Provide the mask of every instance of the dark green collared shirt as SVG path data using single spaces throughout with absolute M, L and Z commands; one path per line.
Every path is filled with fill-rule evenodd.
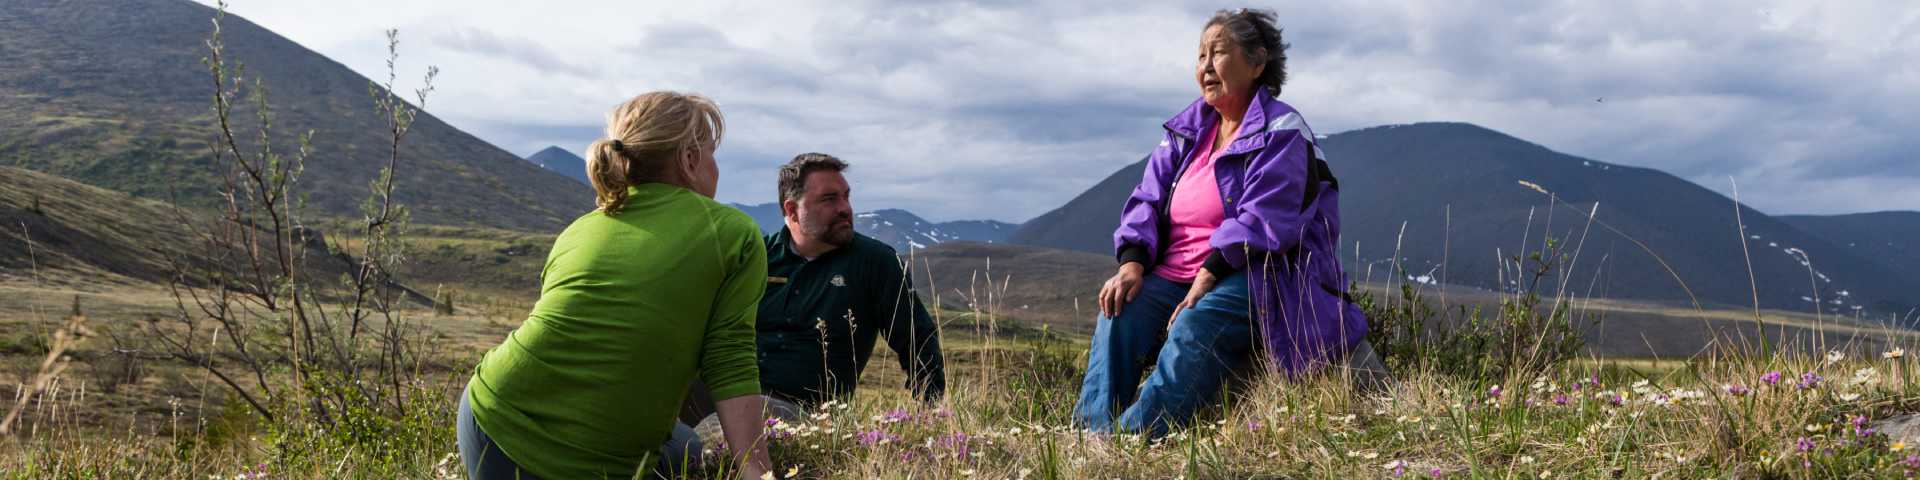
M 789 232 L 785 229 L 767 238 L 768 280 L 757 318 L 758 349 L 762 391 L 807 405 L 851 395 L 879 337 L 885 337 L 908 375 L 908 387 L 923 400 L 936 399 L 944 393 L 944 371 L 936 327 L 914 291 L 909 274 L 889 245 L 857 233 L 853 242 L 808 261 L 793 251 Z

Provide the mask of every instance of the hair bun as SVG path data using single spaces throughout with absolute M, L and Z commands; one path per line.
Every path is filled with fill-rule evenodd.
M 624 148 L 624 144 L 618 139 L 611 139 L 610 142 L 612 149 L 616 152 L 623 152 Z

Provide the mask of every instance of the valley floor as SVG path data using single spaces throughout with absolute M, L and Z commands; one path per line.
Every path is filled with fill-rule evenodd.
M 1331 374 L 1286 381 L 1263 377 L 1235 395 L 1229 407 L 1207 412 L 1191 428 L 1159 441 L 1090 435 L 1069 426 L 1086 346 L 1084 334 L 983 313 L 943 310 L 941 316 L 950 368 L 949 397 L 934 405 L 918 404 L 900 388 L 905 378 L 890 358 L 875 358 L 855 399 L 816 410 L 808 423 L 775 425 L 774 451 L 782 474 L 810 478 L 1509 478 L 1896 477 L 1920 473 L 1920 436 L 1888 422 L 1920 410 L 1913 359 L 1891 345 L 1910 345 L 1911 337 L 1866 331 L 1877 343 L 1852 345 L 1839 358 L 1779 353 L 1769 357 L 1589 358 L 1536 377 L 1467 382 L 1424 372 L 1397 372 L 1398 383 L 1387 391 L 1357 392 L 1350 379 Z M 139 335 L 144 317 L 171 314 L 174 300 L 165 290 L 111 285 L 59 286 L 10 281 L 0 288 L 0 373 L 9 387 L 0 411 L 12 409 L 16 391 L 36 370 L 45 348 L 37 343 L 78 305 L 95 335 L 69 353 L 74 364 L 53 388 L 27 405 L 16 433 L 0 441 L 0 478 L 151 477 L 369 477 L 462 478 L 452 444 L 451 414 L 424 413 L 402 429 L 418 449 L 373 455 L 329 434 L 297 433 L 253 417 L 202 371 L 174 361 L 131 362 L 118 354 Z M 448 405 L 474 359 L 514 327 L 529 304 L 502 299 L 439 316 L 426 309 L 406 312 L 426 319 L 445 350 L 420 395 Z M 712 468 L 691 475 L 719 479 L 724 473 Z

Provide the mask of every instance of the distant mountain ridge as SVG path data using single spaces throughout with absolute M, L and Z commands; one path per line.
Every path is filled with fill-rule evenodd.
M 586 165 L 585 160 L 569 151 L 557 146 L 550 146 L 527 157 L 527 160 L 546 169 L 573 179 L 581 184 L 591 186 L 591 183 L 586 174 Z
M 1409 278 L 1505 290 L 1519 284 L 1511 265 L 1503 271 L 1494 253 L 1509 256 L 1542 250 L 1542 236 L 1549 235 L 1582 251 L 1566 288 L 1599 296 L 1687 303 L 1689 290 L 1703 303 L 1729 306 L 1752 305 L 1756 288 L 1763 307 L 1811 311 L 1817 298 L 1824 313 L 1904 311 L 1920 302 L 1920 277 L 1840 247 L 1830 238 L 1814 235 L 1748 207 L 1740 206 L 1741 233 L 1730 198 L 1663 172 L 1574 157 L 1482 127 L 1459 123 L 1427 123 L 1360 129 L 1319 139 L 1341 186 L 1342 260 L 1357 278 L 1387 279 L 1396 249 Z M 1012 243 L 1063 248 L 1111 255 L 1111 234 L 1118 222 L 1118 209 L 1144 170 L 1144 161 L 1130 164 L 1061 207 L 1029 221 L 1011 238 Z M 1740 241 L 1748 242 L 1756 285 L 1750 288 Z M 1545 188 L 1561 203 L 1549 209 L 1549 196 L 1520 184 L 1524 181 Z M 1597 201 L 1599 222 L 1589 230 L 1584 217 Z M 1634 242 L 1641 242 L 1661 257 L 1650 256 Z
M 0 147 L 0 164 L 40 171 L 147 198 L 210 206 L 218 199 L 218 189 L 206 143 L 213 132 L 211 75 L 201 63 L 215 10 L 187 0 L 9 0 L 0 13 L 0 87 Z M 284 155 L 296 151 L 295 136 L 311 130 L 313 154 L 298 182 L 311 215 L 357 217 L 370 185 L 385 164 L 389 147 L 384 117 L 374 110 L 368 77 L 231 13 L 223 21 L 224 58 L 233 64 L 243 64 L 246 83 L 263 82 L 273 107 L 274 149 Z M 554 231 L 593 206 L 591 190 L 563 176 L 542 169 L 438 119 L 430 111 L 421 113 L 402 145 L 396 200 L 410 208 L 413 222 Z M 242 97 L 234 112 L 236 135 L 254 142 L 257 121 L 249 99 Z M 410 78 L 422 72 L 399 72 Z
M 1835 246 L 1861 257 L 1882 263 L 1892 269 L 1912 275 L 1920 275 L 1920 212 L 1905 211 L 1878 212 L 1836 215 L 1784 215 L 1777 218 L 1803 231 L 1826 240 Z
M 888 244 L 901 253 L 954 241 L 967 241 L 987 243 L 1004 242 L 1020 225 L 988 220 L 966 220 L 936 223 L 930 222 L 908 211 L 897 209 L 882 209 L 855 214 L 854 225 L 855 231 Z M 777 203 L 766 203 L 755 205 L 729 204 L 752 216 L 765 234 L 772 234 L 785 227 L 784 219 Z

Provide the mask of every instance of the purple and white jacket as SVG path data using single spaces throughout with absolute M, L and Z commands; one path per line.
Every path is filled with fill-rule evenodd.
M 1338 185 L 1325 167 L 1313 133 L 1301 115 L 1260 86 L 1234 139 L 1216 159 L 1215 174 L 1226 215 L 1209 242 L 1215 250 L 1207 269 L 1247 270 L 1250 314 L 1273 365 L 1286 374 L 1298 374 L 1343 357 L 1366 336 L 1367 321 L 1358 307 L 1345 300 L 1347 279 L 1336 256 L 1339 234 Z M 1218 120 L 1219 114 L 1202 100 L 1198 100 L 1165 123 L 1165 136 L 1149 158 L 1143 177 L 1124 205 L 1120 225 L 1114 234 L 1116 254 L 1121 262 L 1140 261 L 1151 271 L 1166 249 L 1168 198 L 1205 127 Z

